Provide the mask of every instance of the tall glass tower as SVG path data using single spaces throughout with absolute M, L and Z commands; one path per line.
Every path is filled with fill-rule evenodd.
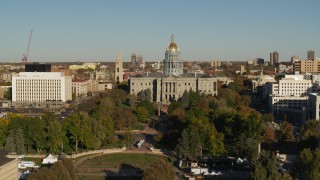
M 169 44 L 166 49 L 165 55 L 165 59 L 163 61 L 163 74 L 166 75 L 170 76 L 173 75 L 179 76 L 179 75 L 183 74 L 183 62 L 179 59 L 180 52 L 178 47 L 174 40 L 174 36 L 173 33 L 171 37 L 171 41 Z

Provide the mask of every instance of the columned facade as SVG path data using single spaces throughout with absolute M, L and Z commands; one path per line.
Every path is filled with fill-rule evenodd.
M 140 92 L 150 88 L 151 91 L 152 101 L 164 104 L 169 104 L 169 103 L 182 97 L 185 91 L 197 91 L 201 94 L 217 96 L 218 92 L 218 84 L 219 78 L 215 77 L 208 77 L 207 75 L 203 74 L 183 73 L 183 63 L 180 59 L 180 54 L 179 49 L 177 45 L 174 40 L 174 36 L 172 34 L 171 41 L 166 49 L 165 55 L 165 59 L 163 61 L 163 73 L 148 73 L 144 75 L 140 75 L 136 77 L 130 77 L 128 84 L 130 89 L 130 94 L 136 95 Z
M 136 95 L 141 91 L 143 91 L 147 89 L 151 89 L 152 100 L 156 102 L 160 102 L 164 104 L 168 104 L 174 100 L 178 100 L 183 94 L 186 91 L 192 90 L 193 91 L 199 91 L 199 93 L 203 94 L 216 96 L 218 93 L 218 78 L 212 78 L 190 77 L 166 77 L 162 78 L 150 77 L 133 77 L 129 79 L 130 93 Z

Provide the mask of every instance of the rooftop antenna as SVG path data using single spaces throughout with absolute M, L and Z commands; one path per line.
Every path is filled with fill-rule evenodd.
M 23 54 L 22 59 L 22 63 L 27 63 L 28 61 L 28 56 L 31 43 L 33 29 L 32 28 L 30 32 L 29 39 L 27 49 L 28 50 L 24 53 Z

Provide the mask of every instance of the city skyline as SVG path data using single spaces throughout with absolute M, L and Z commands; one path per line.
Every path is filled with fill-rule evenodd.
M 320 17 L 320 2 L 314 0 L 306 1 L 290 0 L 280 1 L 253 1 L 249 0 L 239 1 L 232 0 L 228 1 L 136 1 L 70 1 L 66 2 L 62 1 L 46 2 L 33 0 L 31 1 L 11 1 L 3 2 L 0 8 L 0 17 L 2 17 L 0 32 L 0 62 L 21 62 L 22 53 L 26 52 L 30 30 L 33 29 L 33 35 L 29 55 L 29 62 L 68 61 L 115 61 L 118 50 L 122 53 L 123 61 L 128 62 L 132 53 L 141 54 L 145 61 L 163 60 L 166 46 L 170 43 L 170 37 L 173 32 L 181 53 L 182 60 L 200 60 L 204 61 L 217 60 L 244 61 L 260 57 L 269 62 L 269 53 L 275 51 L 279 52 L 279 61 L 290 61 L 290 56 L 297 55 L 302 59 L 307 59 L 307 50 L 315 50 L 315 56 L 319 57 L 320 37 L 317 32 L 320 27 L 316 17 Z

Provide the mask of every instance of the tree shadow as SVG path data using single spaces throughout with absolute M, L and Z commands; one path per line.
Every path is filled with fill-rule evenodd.
M 120 166 L 114 165 L 114 168 L 106 169 L 105 168 L 106 178 L 104 179 L 109 180 L 120 180 L 124 179 L 129 180 L 140 180 L 142 179 L 143 169 L 139 168 L 129 164 L 123 163 L 121 163 Z

